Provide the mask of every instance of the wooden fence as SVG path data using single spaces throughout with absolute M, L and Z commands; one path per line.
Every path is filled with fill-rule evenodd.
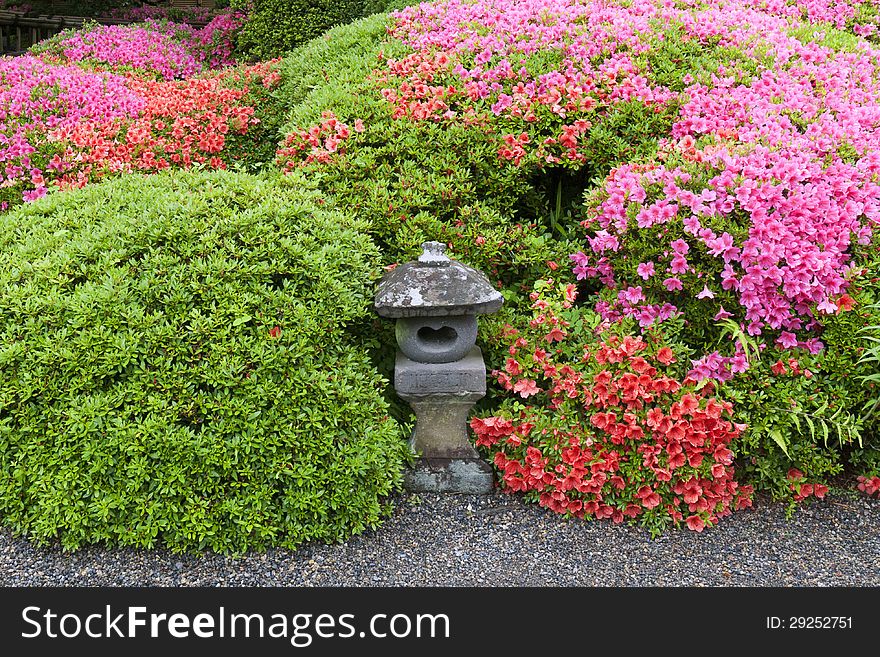
M 84 23 L 83 17 L 63 16 L 26 16 L 20 12 L 6 11 L 0 10 L 0 54 L 19 54 L 39 41 L 48 38 L 65 29 L 79 27 Z

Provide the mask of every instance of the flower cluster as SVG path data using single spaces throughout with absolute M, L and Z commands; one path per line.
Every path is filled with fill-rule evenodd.
M 49 61 L 57 61 L 73 63 L 87 62 L 106 70 L 129 71 L 150 71 L 165 79 L 184 78 L 201 71 L 201 64 L 189 50 L 166 30 L 124 25 L 95 25 L 90 29 L 74 31 L 40 45 L 33 50 Z
M 358 90 L 375 91 L 388 113 L 372 112 L 370 140 L 343 141 L 325 121 L 290 135 L 279 160 L 289 168 L 302 162 L 339 164 L 325 169 L 336 185 L 343 185 L 348 163 L 358 176 L 372 158 L 358 156 L 384 139 L 403 150 L 402 161 L 417 159 L 414 136 L 444 133 L 472 149 L 473 159 L 461 158 L 462 186 L 484 187 L 497 203 L 482 213 L 444 162 L 431 163 L 454 191 L 436 194 L 444 216 L 433 223 L 419 218 L 418 231 L 441 236 L 506 286 L 518 304 L 542 261 L 560 259 L 556 237 L 584 236 L 570 259 L 584 297 L 578 312 L 595 311 L 604 330 L 670 335 L 681 355 L 675 382 L 692 390 L 711 391 L 736 402 L 737 420 L 749 428 L 737 437 L 738 472 L 775 496 L 801 499 L 821 488 L 872 430 L 857 412 L 864 402 L 847 376 L 854 368 L 864 308 L 877 297 L 856 291 L 876 247 L 880 205 L 880 50 L 864 37 L 878 21 L 876 0 L 644 0 L 437 0 L 397 12 L 388 34 L 397 41 L 379 54 L 378 69 Z M 596 410 L 586 405 L 565 412 L 573 402 L 557 393 L 593 379 L 579 358 L 555 359 L 549 373 L 511 352 L 496 379 L 518 404 L 530 403 L 523 420 L 512 401 L 496 419 L 476 426 L 485 438 L 533 423 L 548 435 L 596 439 L 584 430 Z M 546 353 L 570 343 L 574 325 L 566 312 L 533 317 L 530 328 Z M 381 207 L 407 221 L 422 208 L 410 191 L 382 193 Z M 525 231 L 492 230 L 500 218 Z M 804 481 L 790 481 L 785 474 L 796 467 Z M 353 102 L 339 117 L 358 116 Z M 434 179 L 428 174 L 423 193 L 433 192 Z M 472 173 L 492 169 L 485 182 Z M 540 459 L 554 458 L 539 444 Z M 398 172 L 388 164 L 383 180 Z M 538 495 L 537 480 L 526 484 Z M 845 450 L 833 450 L 830 436 Z
M 235 61 L 235 47 L 234 38 L 246 21 L 247 17 L 245 13 L 238 11 L 228 11 L 216 15 L 201 29 L 193 30 L 190 42 L 191 46 L 203 62 L 211 69 L 217 69 L 233 65 Z
M 244 15 L 239 12 L 218 14 L 205 27 L 197 28 L 187 24 L 149 20 L 141 25 L 93 25 L 85 29 L 65 32 L 34 47 L 31 51 L 54 63 L 86 63 L 101 69 L 130 74 L 145 74 L 168 80 L 190 77 L 207 69 L 218 69 L 234 64 L 232 37 L 244 22 Z
M 854 118 L 880 114 L 880 70 L 877 51 L 863 42 L 855 53 L 836 51 L 818 41 L 803 43 L 789 33 L 788 23 L 760 13 L 730 10 L 710 22 L 729 42 L 749 51 L 761 46 L 770 64 L 755 76 L 733 65 L 713 71 L 709 83 L 693 81 L 684 91 L 688 99 L 654 163 L 622 166 L 615 169 L 596 195 L 588 224 L 604 242 L 590 241 L 592 253 L 575 255 L 578 277 L 595 276 L 598 264 L 605 265 L 605 280 L 624 290 L 634 285 L 635 267 L 624 262 L 628 257 L 651 261 L 653 270 L 638 281 L 648 308 L 668 301 L 691 316 L 699 312 L 716 320 L 733 316 L 750 336 L 766 336 L 781 347 L 806 349 L 815 354 L 823 345 L 816 337 L 823 316 L 852 308 L 847 290 L 853 245 L 866 245 L 880 220 L 880 188 L 878 184 L 880 133 L 876 123 Z M 644 312 L 639 306 L 627 307 L 613 301 L 601 307 L 608 318 Z
M 273 61 L 242 69 L 230 69 L 202 78 L 179 80 L 148 80 L 111 73 L 90 71 L 77 66 L 51 64 L 33 55 L 0 60 L 0 162 L 0 200 L 4 209 L 23 200 L 30 201 L 45 195 L 53 185 L 59 188 L 78 187 L 112 172 L 155 171 L 174 166 L 187 167 L 197 163 L 216 168 L 226 167 L 223 151 L 231 134 L 243 134 L 258 121 L 249 96 L 254 85 L 275 85 L 280 80 Z
M 880 15 L 880 2 L 876 0 L 761 0 L 754 5 L 758 8 L 769 13 L 806 20 L 812 23 L 829 23 L 840 29 L 850 29 L 857 34 L 865 37 L 878 35 L 878 15 Z
M 866 245 L 880 218 L 880 157 L 880 125 L 874 119 L 880 112 L 880 51 L 851 35 L 843 48 L 836 37 L 799 20 L 803 18 L 846 26 L 876 15 L 864 13 L 876 3 L 768 0 L 759 6 L 737 0 L 619 3 L 566 0 L 450 0 L 410 7 L 399 13 L 391 32 L 414 51 L 402 59 L 389 59 L 378 77 L 396 119 L 464 122 L 495 135 L 499 158 L 516 166 L 601 166 L 601 152 L 592 133 L 615 108 L 635 102 L 647 110 L 672 117 L 653 160 L 614 166 L 601 188 L 592 195 L 586 222 L 589 248 L 572 255 L 578 278 L 597 277 L 609 290 L 596 308 L 607 320 L 634 317 L 643 328 L 683 313 L 698 331 L 729 316 L 749 333 L 788 348 L 821 349 L 818 333 L 823 315 L 837 312 L 846 296 L 852 244 Z M 671 37 L 702 52 L 723 51 L 722 63 L 709 70 L 683 70 L 677 80 L 659 76 L 651 58 Z M 728 353 L 713 371 L 730 373 L 743 367 Z
M 732 405 L 711 395 L 711 386 L 697 387 L 674 376 L 677 358 L 673 350 L 658 341 L 612 334 L 595 335 L 571 305 L 576 295 L 573 286 L 541 281 L 533 294 L 533 320 L 527 332 L 508 328 L 509 354 L 504 370 L 492 372 L 502 387 L 530 403 L 512 402 L 501 414 L 471 420 L 477 445 L 489 449 L 505 490 L 525 492 L 553 511 L 584 517 L 609 518 L 618 523 L 630 518 L 657 532 L 670 523 L 683 524 L 699 532 L 733 510 L 751 504 L 751 488 L 734 482 L 733 454 L 728 445 L 745 428 L 730 421 Z
M 71 130 L 89 121 L 98 119 L 109 122 L 120 121 L 137 117 L 143 110 L 147 102 L 142 96 L 130 88 L 124 78 L 108 73 L 88 72 L 74 66 L 51 65 L 33 56 L 0 59 L 0 160 L 3 164 L 0 170 L 0 187 L 4 191 L 3 202 L 8 204 L 16 200 L 33 200 L 46 194 L 49 179 L 67 166 L 56 147 L 46 145 L 46 134 L 52 130 Z
M 282 147 L 277 150 L 277 161 L 287 172 L 296 167 L 314 162 L 328 163 L 334 154 L 344 152 L 344 142 L 351 137 L 352 131 L 359 133 L 364 131 L 364 125 L 362 119 L 356 119 L 352 127 L 341 121 L 332 112 L 326 111 L 322 113 L 322 123 L 311 126 L 307 129 L 293 132 L 287 135 Z
M 591 158 L 583 148 L 594 117 L 619 103 L 638 101 L 658 112 L 678 95 L 664 86 L 650 82 L 637 58 L 645 51 L 644 34 L 657 34 L 657 9 L 650 3 L 634 3 L 629 9 L 606 3 L 585 3 L 572 0 L 481 0 L 474 3 L 452 0 L 410 7 L 397 14 L 392 33 L 415 51 L 401 60 L 390 59 L 376 78 L 387 85 L 381 93 L 393 107 L 394 117 L 417 120 L 456 121 L 482 126 L 491 125 L 497 134 L 499 157 L 519 166 L 525 161 L 541 165 L 554 164 L 581 166 Z M 547 61 L 556 65 L 548 70 Z
M 858 484 L 858 489 L 870 496 L 876 494 L 880 497 L 880 476 L 867 477 L 865 476 L 860 476 L 857 478 Z
M 790 482 L 790 488 L 794 493 L 793 501 L 800 501 L 810 496 L 814 496 L 819 499 L 823 499 L 828 491 L 827 486 L 819 483 L 806 483 L 804 474 L 796 468 L 791 468 L 786 476 Z
M 59 187 L 81 186 L 87 182 L 91 174 L 141 172 L 153 172 L 174 166 L 190 167 L 197 162 L 215 168 L 226 168 L 226 163 L 221 156 L 229 132 L 244 134 L 255 121 L 253 107 L 243 102 L 248 92 L 247 85 L 240 86 L 241 81 L 258 77 L 263 64 L 238 74 L 231 71 L 209 78 L 195 78 L 179 81 L 153 81 L 131 80 L 128 86 L 145 100 L 145 105 L 137 117 L 127 121 L 92 120 L 50 130 L 46 140 L 51 144 L 67 145 L 57 169 Z

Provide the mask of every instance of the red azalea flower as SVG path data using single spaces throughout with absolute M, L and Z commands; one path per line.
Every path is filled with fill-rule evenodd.
M 681 400 L 681 410 L 682 414 L 693 415 L 699 408 L 699 403 L 696 397 L 691 394 L 685 394 Z
M 704 520 L 698 515 L 692 515 L 686 519 L 686 523 L 689 529 L 698 532 L 702 532 L 705 526 Z
M 863 476 L 859 476 L 858 479 L 859 482 L 858 489 L 870 495 L 872 495 L 880 490 L 880 477 L 876 476 L 869 479 L 869 478 Z
M 660 505 L 661 501 L 660 495 L 653 491 L 651 494 L 643 498 L 642 503 L 645 508 L 650 509 L 654 508 Z
M 658 408 L 652 408 L 648 411 L 646 419 L 646 423 L 649 428 L 653 428 L 658 427 L 660 423 L 664 417 L 662 411 Z
M 566 335 L 564 331 L 560 330 L 558 327 L 554 327 L 545 337 L 546 340 L 551 343 L 555 341 L 560 342 L 564 339 Z
M 683 494 L 683 498 L 686 504 L 695 504 L 700 497 L 702 491 L 701 487 L 696 489 L 686 489 Z
M 521 379 L 514 384 L 513 391 L 519 394 L 525 399 L 531 395 L 535 395 L 540 392 L 540 388 L 538 388 L 535 381 L 530 379 Z
M 675 356 L 673 351 L 668 347 L 663 347 L 656 353 L 656 358 L 661 364 L 667 365 L 676 362 Z
M 844 294 L 835 302 L 838 307 L 837 314 L 848 311 L 852 310 L 855 304 L 855 300 L 848 294 Z
M 654 473 L 658 481 L 667 482 L 671 480 L 671 473 L 666 469 L 659 468 L 654 470 Z

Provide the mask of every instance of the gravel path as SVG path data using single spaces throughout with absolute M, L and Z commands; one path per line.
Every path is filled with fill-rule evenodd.
M 278 550 L 238 558 L 210 555 L 200 557 L 176 555 L 166 551 L 89 548 L 72 554 L 53 548 L 39 548 L 0 530 L 0 586 L 612 586 L 880 586 L 880 501 L 860 496 L 832 497 L 803 506 L 787 521 L 783 507 L 763 502 L 723 519 L 717 528 L 699 534 L 686 530 L 672 531 L 654 540 L 642 529 L 608 523 L 568 520 L 506 494 L 484 496 L 400 495 L 395 512 L 379 530 L 359 535 L 343 545 L 308 545 L 296 551 Z

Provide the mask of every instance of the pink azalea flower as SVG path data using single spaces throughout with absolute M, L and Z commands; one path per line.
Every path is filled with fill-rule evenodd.
M 630 287 L 620 291 L 618 297 L 621 301 L 625 301 L 631 304 L 636 304 L 639 302 L 644 300 L 644 294 L 641 286 L 634 287 Z
M 833 314 L 837 312 L 838 308 L 833 302 L 826 298 L 822 302 L 817 305 L 817 310 L 824 313 L 829 314 Z
M 688 269 L 688 263 L 685 257 L 677 253 L 673 258 L 670 264 L 669 271 L 675 274 L 680 274 L 687 273 Z
M 733 314 L 726 311 L 720 304 L 719 310 L 713 318 L 716 322 L 733 316 Z
M 685 255 L 689 252 L 689 246 L 683 239 L 678 239 L 670 243 L 670 245 L 674 252 L 678 254 Z

